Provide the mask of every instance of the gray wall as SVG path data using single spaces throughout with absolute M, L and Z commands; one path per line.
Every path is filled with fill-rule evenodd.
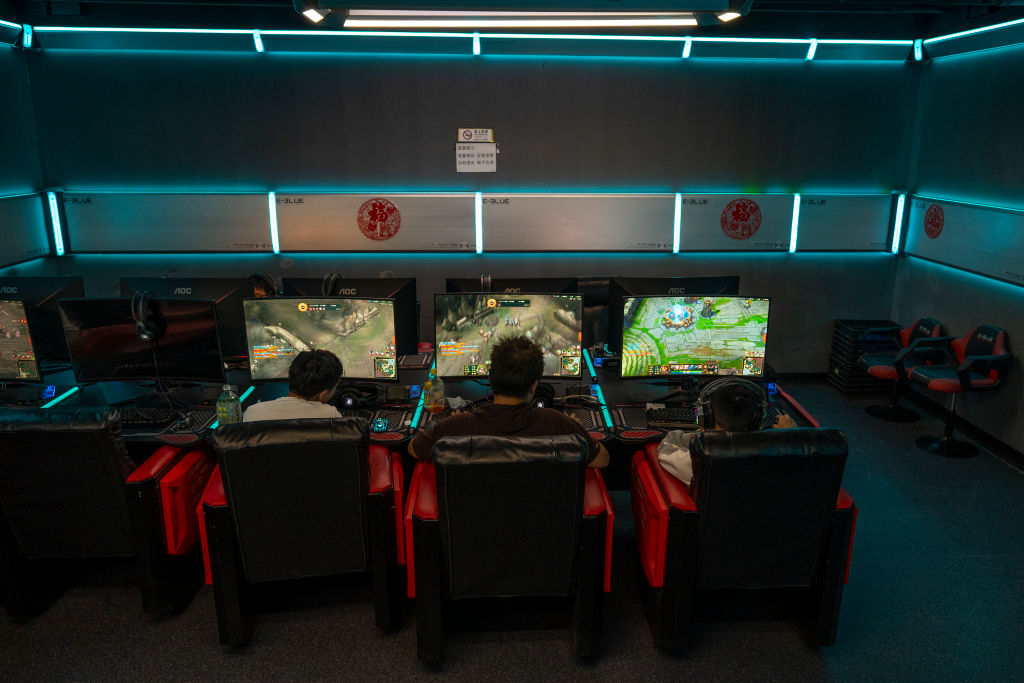
M 33 114 L 33 105 L 26 73 L 23 51 L 0 43 L 0 103 L 0 130 L 4 131 L 3 142 L 0 146 L 0 195 L 8 195 L 35 191 L 41 188 L 42 182 L 38 144 Z M 0 255 L 0 262 L 9 260 Z

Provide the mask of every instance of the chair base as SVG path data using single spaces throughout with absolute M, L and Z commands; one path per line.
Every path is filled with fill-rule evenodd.
M 870 405 L 865 407 L 865 412 L 872 417 L 883 420 L 896 423 L 910 423 L 918 421 L 921 417 L 918 413 L 910 409 L 898 405 L 888 404 L 880 404 L 876 405 Z
M 920 437 L 915 441 L 918 447 L 933 454 L 945 457 L 956 458 L 970 458 L 974 457 L 978 454 L 978 450 L 974 445 L 964 441 L 957 440 L 947 436 L 941 436 L 939 437 Z

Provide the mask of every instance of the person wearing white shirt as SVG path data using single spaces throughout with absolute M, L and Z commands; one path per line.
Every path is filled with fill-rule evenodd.
M 343 370 L 342 364 L 335 354 L 322 350 L 302 351 L 293 359 L 288 372 L 289 391 L 286 396 L 273 400 L 254 404 L 247 409 L 243 416 L 243 422 L 266 420 L 285 420 L 290 419 L 342 417 L 337 409 L 327 403 L 333 396 L 342 376 Z

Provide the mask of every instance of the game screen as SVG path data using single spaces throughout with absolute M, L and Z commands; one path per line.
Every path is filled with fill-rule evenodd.
M 397 380 L 397 369 L 393 299 L 313 298 L 244 299 L 243 304 L 251 375 L 254 380 L 286 379 L 292 359 L 302 351 L 321 349 L 333 352 L 341 360 L 346 378 L 382 380 Z
M 0 381 L 37 381 L 41 380 L 27 322 L 24 304 L 20 301 L 0 300 Z
M 506 336 L 526 336 L 539 346 L 544 354 L 544 377 L 581 377 L 582 295 L 511 294 L 479 293 L 475 294 L 436 294 L 434 304 L 437 375 L 444 377 L 469 377 L 486 376 L 489 372 L 491 348 Z
M 715 296 L 711 297 L 631 297 L 624 300 L 621 377 L 652 377 L 693 374 L 702 375 L 762 375 L 764 368 L 764 359 L 769 313 L 769 299 L 734 296 Z

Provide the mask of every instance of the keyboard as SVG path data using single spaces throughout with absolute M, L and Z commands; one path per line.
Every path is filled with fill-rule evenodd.
M 615 409 L 614 413 L 617 418 L 617 423 L 622 427 L 630 429 L 645 429 L 647 426 L 646 412 L 642 406 L 624 406 Z
M 647 425 L 657 427 L 686 428 L 697 428 L 697 420 L 693 404 L 670 405 L 663 408 L 648 409 L 646 413 Z
M 605 426 L 596 413 L 591 408 L 575 407 L 569 407 L 561 409 L 565 415 L 576 418 L 582 425 L 587 430 L 601 429 Z
M 123 426 L 134 428 L 153 428 L 162 429 L 177 421 L 180 412 L 167 408 L 146 408 L 131 406 L 118 407 Z

